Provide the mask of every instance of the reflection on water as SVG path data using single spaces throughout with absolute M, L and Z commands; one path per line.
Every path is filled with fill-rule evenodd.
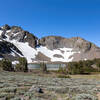
M 65 64 L 46 64 L 47 68 L 47 70 L 58 70 L 60 66 L 61 67 L 65 67 L 67 65 Z M 28 68 L 31 69 L 40 69 L 40 64 L 28 64 Z

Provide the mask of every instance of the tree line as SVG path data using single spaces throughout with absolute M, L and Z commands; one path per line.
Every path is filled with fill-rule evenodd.
M 61 67 L 59 68 L 58 72 L 61 72 L 65 74 L 90 74 L 92 72 L 100 72 L 100 59 L 92 59 L 94 60 L 89 60 L 83 61 L 85 60 L 76 62 L 71 62 L 67 63 L 65 68 Z
M 0 70 L 8 71 L 12 71 L 23 72 L 27 72 L 28 70 L 27 62 L 26 58 L 22 57 L 21 56 L 18 60 L 18 63 L 15 65 L 11 64 L 13 63 L 8 59 L 2 59 L 0 62 Z
M 66 67 L 61 67 L 63 66 L 59 67 L 58 73 L 59 71 L 59 73 L 68 74 L 90 74 L 92 72 L 100 72 L 100 59 L 94 59 L 92 60 L 80 61 L 76 62 L 72 62 L 66 63 Z M 7 59 L 4 59 L 0 60 L 0 70 L 9 71 L 24 72 L 28 72 L 28 64 L 26 58 L 22 57 L 21 56 L 18 60 L 19 63 L 15 64 L 17 65 L 13 65 L 11 61 Z M 41 63 L 40 65 L 41 69 L 41 71 L 45 73 L 46 71 L 47 73 L 47 67 L 45 63 Z

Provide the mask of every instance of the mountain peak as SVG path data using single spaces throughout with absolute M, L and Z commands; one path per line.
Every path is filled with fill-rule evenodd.
M 10 30 L 12 28 L 7 24 L 4 25 L 4 27 L 3 25 L 1 29 L 6 30 Z
M 77 61 L 81 60 L 88 59 L 100 58 L 100 48 L 98 47 L 94 44 L 80 37 L 64 38 L 66 37 L 56 36 L 50 36 L 44 37 L 40 39 L 39 39 L 34 35 L 29 32 L 24 30 L 20 27 L 16 26 L 10 26 L 6 24 L 7 25 L 2 26 L 0 30 L 0 37 L 1 45 L 0 49 L 3 50 L 4 50 L 4 46 L 6 48 L 6 47 L 9 49 L 7 49 L 5 49 L 7 53 L 8 54 L 2 54 L 4 53 L 0 51 L 1 55 L 4 55 L 4 57 L 8 57 L 8 55 L 11 55 L 10 58 L 11 59 L 13 55 L 13 58 L 17 58 L 19 56 L 23 56 L 27 58 L 28 62 L 35 62 L 42 61 L 46 60 L 50 62 L 64 62 Z M 2 42 L 7 42 L 8 45 L 7 46 Z M 18 48 L 16 50 L 11 49 L 10 48 L 16 48 L 14 47 Z M 7 50 L 9 51 L 11 50 L 11 52 L 7 52 Z M 8 48 L 8 47 L 10 44 L 10 47 Z M 13 50 L 13 54 L 12 52 Z M 11 45 L 12 44 L 14 45 Z

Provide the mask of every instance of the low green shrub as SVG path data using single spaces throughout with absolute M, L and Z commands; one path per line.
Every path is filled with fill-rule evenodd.
M 0 61 L 0 69 L 2 70 L 9 71 L 13 71 L 13 69 L 11 61 L 7 59 L 4 59 Z
M 91 67 L 93 63 L 91 62 L 93 61 L 87 60 L 87 61 L 83 61 L 75 62 L 69 62 L 67 65 L 69 75 L 70 74 L 89 74 L 95 70 Z
M 10 100 L 21 100 L 21 98 L 20 97 L 16 97 L 12 99 Z
M 78 94 L 78 96 L 77 94 L 75 98 L 72 99 L 75 100 L 98 100 L 97 97 L 94 96 L 89 94 Z
M 68 75 L 59 75 L 56 77 L 61 78 L 72 78 Z
M 44 63 L 40 63 L 40 68 L 43 73 L 46 73 L 47 71 L 47 67 L 45 63 L 43 62 Z
M 4 87 L 6 88 L 2 88 L 1 87 L 0 92 L 5 92 L 10 93 L 13 92 L 11 93 L 16 93 L 17 89 L 16 87 Z
M 66 67 L 59 67 L 58 72 L 59 73 L 63 74 L 67 74 L 67 70 Z
M 15 69 L 15 71 L 22 72 L 28 72 L 28 69 L 27 62 L 26 58 L 22 57 L 19 58 L 19 62 L 20 63 L 16 64 Z

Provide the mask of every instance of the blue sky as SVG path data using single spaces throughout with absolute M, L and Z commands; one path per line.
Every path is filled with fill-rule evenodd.
M 20 26 L 24 29 L 29 31 L 34 34 L 38 37 L 40 38 L 44 36 L 52 35 L 56 35 L 71 38 L 69 37 L 79 36 L 85 38 L 85 39 L 90 41 L 93 42 L 99 46 L 100 46 L 100 0 L 0 0 L 0 26 L 5 25 L 3 24 L 16 25 Z

